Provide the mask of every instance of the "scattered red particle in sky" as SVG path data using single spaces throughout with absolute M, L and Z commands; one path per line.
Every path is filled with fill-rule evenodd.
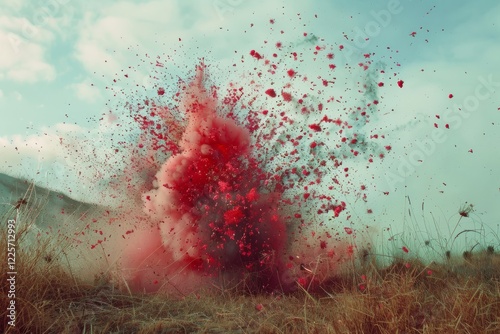
M 378 85 L 379 87 L 383 87 L 384 85 L 384 83 L 383 82 L 379 82 Z
M 339 45 L 339 49 L 341 50 L 345 48 L 344 47 L 343 45 Z
M 453 98 L 453 94 L 450 93 L 448 96 L 450 99 Z
M 271 89 L 267 89 L 265 92 L 265 94 L 266 94 L 271 97 L 274 98 L 277 96 L 277 95 L 274 89 L 270 88 Z
M 292 95 L 290 93 L 286 92 L 282 92 L 281 94 L 284 100 L 284 101 L 289 102 L 292 100 Z
M 348 227 L 344 227 L 345 232 L 349 235 L 351 235 L 353 232 L 352 228 Z
M 404 81 L 403 80 L 399 80 L 397 83 L 400 88 L 403 88 Z
M 409 249 L 405 246 L 403 246 L 402 249 L 405 253 L 409 253 Z
M 412 32 L 411 34 L 410 32 L 410 36 L 415 37 L 417 33 L 416 32 Z
M 434 127 L 437 128 L 438 128 L 438 124 L 436 123 L 434 123 Z
M 309 128 L 316 132 L 322 131 L 322 129 L 319 124 L 312 124 L 308 126 L 310 127 Z
M 289 69 L 287 72 L 288 76 L 290 77 L 294 77 L 296 73 L 293 69 Z
M 165 91 L 166 90 L 162 87 L 160 87 L 159 89 L 158 87 L 157 94 L 161 96 L 162 95 L 164 95 Z
M 450 128 L 449 124 L 445 124 L 445 128 L 448 129 Z
M 263 57 L 259 54 L 261 53 L 256 52 L 255 50 L 251 50 L 250 53 L 251 56 L 258 60 L 262 59 Z

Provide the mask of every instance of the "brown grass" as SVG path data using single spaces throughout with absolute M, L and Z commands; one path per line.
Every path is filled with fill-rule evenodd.
M 46 245 L 40 245 L 35 250 L 17 248 L 16 261 L 17 278 L 16 285 L 16 327 L 7 325 L 6 310 L 8 305 L 7 264 L 5 260 L 0 264 L 1 294 L 0 307 L 1 312 L 0 332 L 5 333 L 441 333 L 500 333 L 500 256 L 491 248 L 462 257 L 456 257 L 446 263 L 426 265 L 417 259 L 395 259 L 390 266 L 381 267 L 372 262 L 356 266 L 349 264 L 343 271 L 307 290 L 299 287 L 296 292 L 287 294 L 277 292 L 273 294 L 249 295 L 236 288 L 228 290 L 220 289 L 199 292 L 181 299 L 162 295 L 137 295 L 116 289 L 111 282 L 102 278 L 91 284 L 79 281 L 61 263 L 62 256 Z M 0 250 L 6 255 L 6 230 L 1 226 Z M 18 240 L 25 231 L 17 230 Z

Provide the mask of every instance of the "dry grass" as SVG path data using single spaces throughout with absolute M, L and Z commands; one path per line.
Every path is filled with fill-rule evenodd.
M 391 266 L 379 267 L 374 261 L 348 266 L 340 273 L 307 290 L 300 288 L 295 293 L 283 294 L 251 295 L 242 293 L 242 289 L 202 291 L 182 299 L 161 295 L 136 295 L 115 289 L 110 282 L 102 279 L 90 285 L 79 281 L 60 262 L 61 257 L 48 245 L 40 245 L 35 250 L 17 248 L 16 261 L 17 276 L 16 287 L 16 327 L 7 326 L 8 287 L 3 282 L 0 304 L 2 318 L 0 329 L 2 333 L 500 333 L 500 257 L 493 248 L 452 259 L 446 263 L 425 265 L 417 259 L 395 259 Z M 0 243 L 2 254 L 6 253 L 6 230 L 2 226 Z M 6 261 L 1 261 L 0 280 L 6 283 L 7 273 Z M 21 229 L 17 231 L 18 239 L 26 232 Z M 2 223 L 9 218 L 3 216 Z

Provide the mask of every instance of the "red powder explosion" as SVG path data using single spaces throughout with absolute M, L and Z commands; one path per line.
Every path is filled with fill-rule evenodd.
M 204 87 L 204 68 L 201 64 L 194 79 L 183 92 L 181 111 L 187 116 L 187 126 L 179 142 L 179 153 L 168 158 L 156 175 L 155 188 L 143 195 L 146 213 L 159 223 L 165 247 L 176 266 L 213 276 L 222 271 L 228 272 L 245 270 L 250 273 L 259 272 L 259 278 L 270 279 L 270 272 L 262 275 L 263 271 L 279 266 L 277 261 L 280 257 L 267 257 L 263 254 L 282 254 L 286 240 L 286 227 L 277 209 L 281 194 L 274 189 L 262 186 L 267 176 L 253 156 L 249 131 L 229 119 L 220 117 L 217 113 L 215 100 Z
M 389 150 L 384 136 L 364 127 L 377 117 L 381 102 L 380 90 L 391 84 L 402 87 L 402 80 L 386 77 L 383 68 L 365 55 L 354 66 L 332 63 L 335 52 L 344 52 L 337 46 L 320 45 L 321 39 L 305 34 L 310 49 L 297 52 L 295 46 L 281 43 L 268 59 L 265 50 L 251 50 L 245 59 L 256 66 L 243 78 L 248 84 L 229 83 L 227 92 L 212 84 L 203 61 L 197 67 L 195 76 L 186 83 L 181 80 L 175 93 L 160 79 L 152 91 L 157 95 L 127 105 L 131 115 L 140 131 L 137 141 L 124 157 L 130 163 L 119 181 L 128 184 L 129 197 L 134 198 L 146 215 L 138 216 L 136 207 L 127 208 L 134 225 L 121 235 L 127 244 L 121 263 L 121 270 L 126 273 L 127 285 L 135 291 L 191 291 L 222 278 L 238 283 L 247 278 L 245 285 L 253 291 L 289 290 L 301 285 L 306 288 L 334 273 L 338 264 L 352 257 L 359 242 L 354 243 L 361 226 L 356 228 L 343 195 L 349 194 L 367 203 L 367 179 L 353 179 L 361 164 L 364 171 L 377 159 L 382 159 Z M 357 83 L 357 95 L 352 102 L 336 90 L 340 85 L 339 68 L 362 75 Z M 307 50 L 320 75 L 307 77 L 308 65 L 298 65 L 308 58 Z M 165 69 L 156 58 L 153 65 Z

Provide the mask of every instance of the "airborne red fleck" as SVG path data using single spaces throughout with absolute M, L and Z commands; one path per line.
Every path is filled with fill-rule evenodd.
M 267 89 L 265 92 L 265 94 L 266 94 L 271 97 L 273 98 L 277 96 L 277 95 L 274 89 L 270 88 L 271 89 Z
M 284 101 L 289 102 L 292 100 L 292 95 L 290 93 L 286 92 L 282 92 L 281 94 L 284 100 Z
M 319 124 L 312 124 L 308 126 L 310 127 L 309 128 L 316 132 L 322 131 L 322 129 Z
M 400 88 L 403 88 L 404 81 L 403 80 L 399 80 L 397 83 Z

